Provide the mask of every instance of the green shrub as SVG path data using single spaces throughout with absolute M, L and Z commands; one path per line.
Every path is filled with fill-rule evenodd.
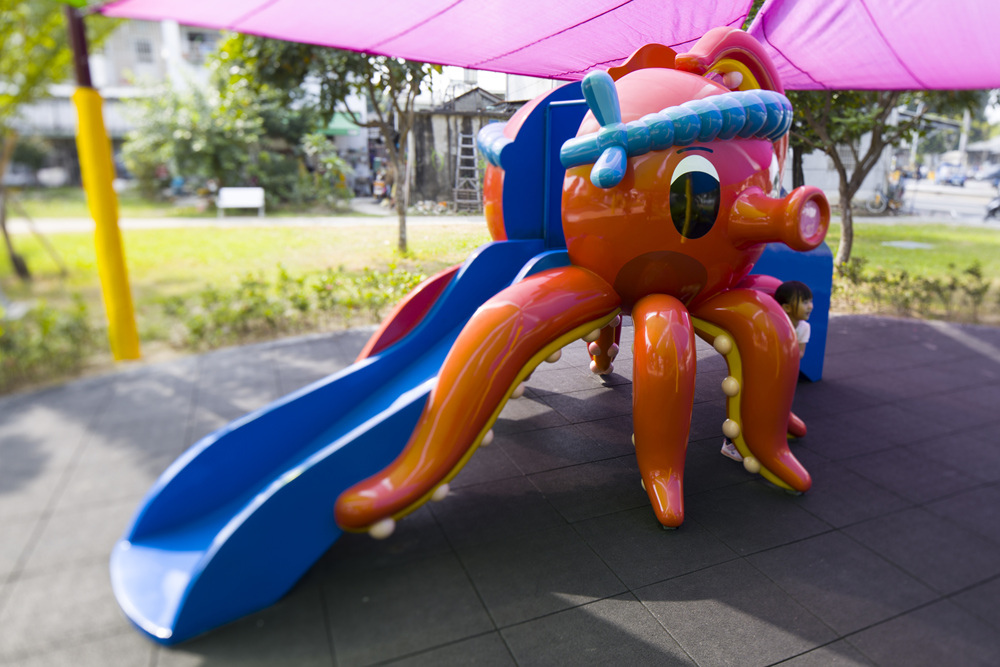
M 851 262 L 837 267 L 834 284 L 834 299 L 852 311 L 860 309 L 876 312 L 887 312 L 902 316 L 918 315 L 927 318 L 941 317 L 950 320 L 978 322 L 985 317 L 996 319 L 1000 312 L 989 312 L 991 305 L 988 296 L 993 287 L 993 281 L 984 275 L 982 265 L 977 261 L 958 273 L 953 265 L 948 265 L 949 274 L 945 276 L 913 276 L 906 270 L 886 270 L 880 267 L 869 270 L 864 258 L 852 258 Z
M 10 391 L 22 385 L 79 372 L 96 349 L 98 333 L 90 322 L 86 305 L 80 296 L 75 296 L 71 307 L 67 309 L 57 309 L 40 303 L 17 320 L 5 320 L 0 307 L 0 391 Z
M 366 268 L 360 276 L 330 269 L 320 274 L 294 276 L 281 265 L 273 282 L 260 273 L 243 275 L 232 287 L 208 286 L 189 299 L 172 298 L 161 303 L 165 315 L 177 319 L 179 332 L 171 340 L 177 346 L 201 349 L 262 339 L 286 333 L 327 328 L 336 323 L 350 325 L 358 318 L 371 322 L 379 320 L 387 307 L 402 298 L 422 280 L 423 276 L 390 265 L 388 271 L 378 271 Z

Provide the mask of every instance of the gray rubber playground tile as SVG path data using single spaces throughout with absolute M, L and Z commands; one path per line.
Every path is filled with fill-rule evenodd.
M 699 664 L 728 665 L 770 665 L 836 639 L 836 633 L 745 560 L 735 560 L 637 590 L 636 595 L 690 656 Z
M 949 594 L 986 581 L 1000 574 L 1000 544 L 994 543 L 967 528 L 942 518 L 922 508 L 912 508 L 877 518 L 846 528 L 845 534 L 883 556 L 939 593 Z
M 496 445 L 481 449 L 453 482 L 451 495 L 404 518 L 388 541 L 343 535 L 282 601 L 177 647 L 159 647 L 134 630 L 117 607 L 109 583 L 107 556 L 151 483 L 187 446 L 244 413 L 352 363 L 371 331 L 349 331 L 228 349 L 0 399 L 0 665 L 477 665 L 615 664 L 992 665 L 1000 663 L 1000 528 L 996 511 L 1000 478 L 1000 368 L 997 330 L 978 326 L 949 329 L 912 320 L 851 316 L 831 319 L 824 381 L 799 384 L 794 410 L 807 421 L 809 433 L 790 447 L 812 474 L 814 487 L 801 497 L 787 495 L 718 453 L 725 404 L 717 389 L 726 364 L 710 347 L 698 344 L 698 375 L 685 472 L 687 519 L 680 529 L 666 532 L 656 522 L 641 489 L 631 441 L 630 353 L 625 346 L 610 383 L 590 374 L 583 344 L 569 346 L 560 361 L 538 369 L 524 398 L 508 403 L 496 422 Z
M 447 665 L 485 667 L 511 667 L 517 664 L 514 660 L 507 646 L 498 632 L 493 632 L 474 637 L 384 663 L 393 667 L 439 667 Z
M 934 667 L 942 665 L 983 666 L 995 665 L 1000 654 L 1000 635 L 994 629 L 947 600 L 942 600 L 863 631 L 849 638 L 850 643 L 861 650 L 878 665 L 916 667 Z
M 735 559 L 736 554 L 695 520 L 686 520 L 683 530 L 665 531 L 657 522 L 648 508 L 644 507 L 582 521 L 574 526 L 589 546 L 631 590 Z
M 518 664 L 523 666 L 565 664 L 602 666 L 612 664 L 653 665 L 694 665 L 695 663 L 640 602 L 630 592 L 616 597 L 581 606 L 556 614 L 505 629 L 501 632 Z
M 870 550 L 840 533 L 828 533 L 750 556 L 747 560 L 800 604 L 842 636 L 861 630 L 925 604 L 937 597 L 932 590 Z
M 329 631 L 338 665 L 365 665 L 396 658 L 491 631 L 495 628 L 463 566 L 454 554 L 449 553 L 391 567 L 342 574 L 331 573 L 322 584 L 327 603 Z
M 625 586 L 608 567 L 583 541 L 569 525 L 548 530 L 532 532 L 520 537 L 495 543 L 459 550 L 459 557 L 493 621 L 499 627 L 505 627 L 625 592 Z

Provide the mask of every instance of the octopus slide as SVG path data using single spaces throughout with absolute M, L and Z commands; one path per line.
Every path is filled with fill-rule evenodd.
M 542 240 L 498 241 L 483 246 L 465 263 L 426 281 L 394 312 L 352 366 L 242 418 L 197 442 L 161 476 L 147 495 L 111 556 L 111 580 L 118 603 L 133 623 L 155 640 L 168 645 L 179 642 L 269 605 L 281 598 L 342 533 L 334 519 L 333 506 L 341 492 L 390 464 L 406 444 L 444 360 L 464 324 L 482 303 L 504 288 L 536 272 L 567 264 L 565 251 L 547 251 Z
M 788 436 L 805 437 L 807 425 L 790 411 L 800 371 L 815 380 L 822 372 L 824 320 L 805 351 L 820 363 L 803 358 L 793 317 L 807 319 L 813 306 L 809 290 L 786 310 L 773 296 L 784 281 L 810 281 L 820 309 L 827 308 L 832 263 L 823 243 L 831 213 L 824 192 L 811 186 L 780 190 L 794 111 L 761 44 L 740 30 L 723 27 L 708 32 L 686 54 L 655 44 L 642 47 L 620 65 L 551 90 L 520 107 L 507 122 L 482 126 L 476 143 L 487 163 L 483 183 L 484 217 L 492 239 L 467 261 L 424 282 L 396 308 L 350 368 L 252 413 L 197 443 L 159 478 L 111 556 L 112 583 L 120 605 L 137 626 L 162 644 L 182 641 L 277 601 L 345 530 L 389 538 L 400 520 L 427 502 L 446 498 L 451 480 L 478 449 L 492 440 L 492 423 L 539 363 L 558 359 L 562 347 L 583 339 L 596 374 L 612 373 L 625 315 L 633 319 L 635 347 L 632 357 L 633 445 L 654 520 L 668 530 L 684 524 L 684 471 L 697 367 L 694 336 L 702 337 L 724 357 L 729 373 L 720 386 L 726 404 L 720 432 L 736 447 L 744 468 L 780 492 L 799 494 L 809 491 L 813 479 L 789 448 Z M 760 264 L 768 243 L 788 248 Z

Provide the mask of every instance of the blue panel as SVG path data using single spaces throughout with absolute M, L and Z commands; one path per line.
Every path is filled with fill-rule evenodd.
M 560 158 L 560 150 L 565 141 L 575 136 L 588 109 L 586 102 L 582 99 L 552 102 L 548 107 L 546 121 L 545 160 L 545 182 L 544 223 L 546 244 L 546 248 L 566 248 L 562 225 L 562 192 L 566 169 L 562 165 Z
M 769 275 L 783 281 L 798 280 L 809 286 L 813 294 L 814 309 L 809 319 L 811 330 L 810 340 L 800 364 L 800 373 L 811 381 L 819 381 L 822 377 L 828 328 L 832 289 L 833 259 L 831 251 L 825 243 L 810 252 L 796 252 L 783 244 L 775 243 L 766 245 L 763 255 L 753 267 L 753 273 Z
M 508 239 L 543 239 L 548 231 L 546 222 L 549 188 L 554 187 L 548 172 L 562 170 L 559 160 L 559 150 L 565 140 L 575 135 L 580 121 L 587 109 L 579 82 L 572 82 L 553 90 L 543 99 L 539 101 L 520 127 L 515 140 L 504 148 L 502 156 L 504 175 L 503 214 Z M 572 131 L 567 133 L 568 116 L 562 117 L 549 132 L 548 109 L 551 103 L 565 100 L 579 100 L 582 106 Z M 562 247 L 561 213 L 555 217 L 560 220 L 558 238 L 547 240 L 548 247 Z M 562 175 L 558 179 L 559 196 L 555 199 L 557 207 L 561 201 Z

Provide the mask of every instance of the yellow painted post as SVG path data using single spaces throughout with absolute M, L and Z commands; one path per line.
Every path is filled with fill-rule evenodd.
M 118 223 L 118 201 L 113 186 L 114 171 L 110 143 L 103 120 L 102 99 L 98 92 L 92 88 L 80 86 L 72 97 L 78 113 L 78 126 L 77 143 L 82 176 L 91 215 L 95 222 L 95 242 L 97 263 L 107 317 L 111 351 L 116 360 L 138 359 L 140 355 L 139 343 L 121 235 Z

